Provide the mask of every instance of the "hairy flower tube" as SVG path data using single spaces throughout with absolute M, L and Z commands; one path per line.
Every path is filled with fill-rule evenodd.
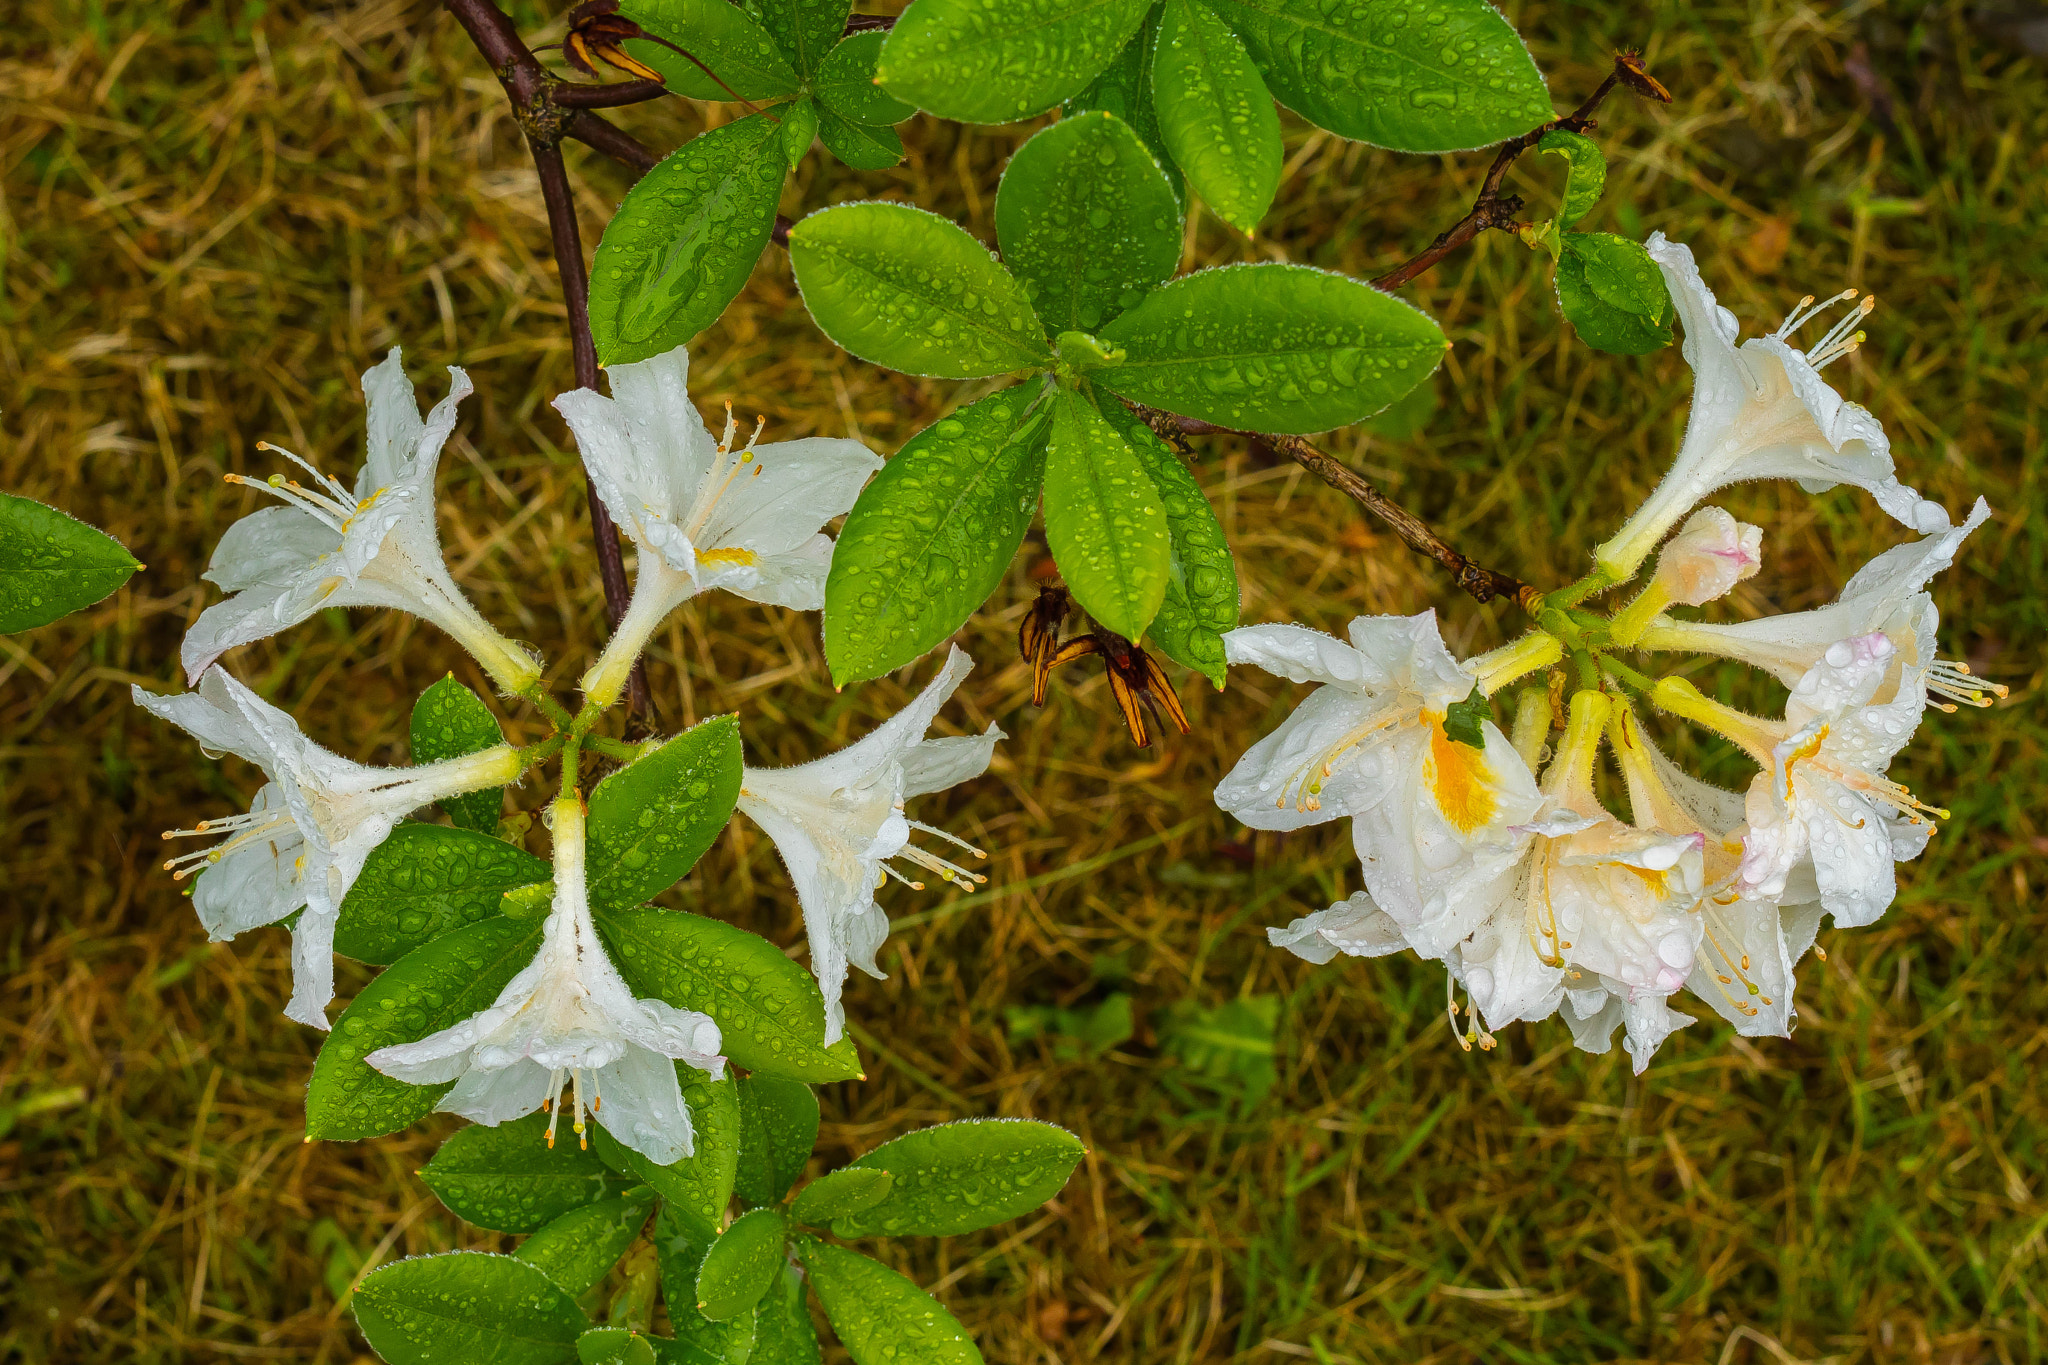
M 219 837 L 221 842 L 165 864 L 181 877 L 198 873 L 193 898 L 203 924 L 216 941 L 284 918 L 303 906 L 305 911 L 293 931 L 293 993 L 285 1013 L 295 1020 L 325 1029 L 325 1008 L 333 996 L 332 946 L 338 910 L 369 855 L 407 813 L 445 798 L 515 781 L 524 766 L 518 751 L 504 744 L 438 763 L 405 768 L 374 767 L 355 763 L 310 742 L 290 715 L 268 704 L 217 666 L 204 672 L 195 691 L 167 696 L 132 688 L 134 703 L 190 732 L 208 752 L 231 752 L 257 765 L 269 779 L 245 815 L 199 822 L 193 829 L 169 831 L 164 837 Z
M 371 1066 L 412 1085 L 454 1084 L 437 1108 L 492 1127 L 547 1106 L 551 1114 L 546 1140 L 553 1146 L 566 1081 L 574 1135 L 587 1147 L 586 1108 L 616 1139 L 664 1167 L 694 1153 L 693 1128 L 675 1065 L 680 1061 L 717 1079 L 724 1071 L 720 1030 L 711 1017 L 654 999 L 635 999 L 597 937 L 588 902 L 585 863 L 585 812 L 572 793 L 551 804 L 555 893 L 538 954 L 507 985 L 490 1008 L 416 1042 L 380 1048 L 365 1059 Z
M 444 563 L 435 517 L 435 481 L 440 452 L 455 425 L 457 404 L 473 390 L 464 371 L 450 367 L 451 391 L 423 421 L 396 347 L 361 379 L 368 406 L 366 456 L 353 490 L 289 451 L 262 445 L 303 468 L 311 487 L 279 473 L 262 482 L 231 475 L 228 480 L 273 494 L 286 504 L 254 512 L 231 525 L 217 546 L 204 576 L 230 595 L 201 614 L 183 641 L 180 656 L 192 684 L 228 649 L 278 634 L 327 607 L 386 607 L 414 614 L 435 624 L 462 645 L 506 692 L 526 691 L 540 675 L 531 657 L 488 624 L 455 584 Z

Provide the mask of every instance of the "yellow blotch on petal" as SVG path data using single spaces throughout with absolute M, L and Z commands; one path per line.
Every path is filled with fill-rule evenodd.
M 752 551 L 736 547 L 723 547 L 700 552 L 697 556 L 699 563 L 716 566 L 732 566 L 745 567 L 755 565 L 760 557 Z
M 1493 821 L 1499 810 L 1495 774 L 1483 750 L 1450 740 L 1443 728 L 1443 715 L 1427 711 L 1422 714 L 1430 729 L 1430 750 L 1423 769 L 1426 788 L 1447 820 L 1462 834 L 1468 835 Z

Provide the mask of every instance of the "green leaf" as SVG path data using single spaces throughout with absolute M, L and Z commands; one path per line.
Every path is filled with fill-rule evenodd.
M 1494 719 L 1492 708 L 1484 692 L 1476 685 L 1466 698 L 1447 707 L 1443 726 L 1447 739 L 1482 751 L 1485 746 L 1484 725 Z
M 1182 217 L 1174 191 L 1156 157 L 1125 122 L 1109 113 L 1075 114 L 1037 133 L 1018 150 L 1001 177 L 994 208 L 997 237 L 1006 263 L 1019 280 L 1049 332 L 1091 331 L 1139 302 L 1150 289 L 1173 274 L 1182 250 Z
M 698 1233 L 673 1217 L 673 1208 L 665 1208 L 657 1222 L 655 1242 L 662 1291 L 677 1342 L 669 1351 L 669 1358 L 695 1365 L 750 1365 L 757 1339 L 758 1312 L 744 1312 L 728 1322 L 713 1322 L 697 1311 L 697 1277 L 716 1233 Z M 757 1365 L 766 1365 L 766 1357 Z
M 653 1196 L 643 1191 L 641 1198 L 613 1197 L 562 1214 L 529 1237 L 514 1253 L 516 1257 L 536 1266 L 570 1294 L 579 1296 L 603 1280 L 639 1236 L 653 1208 Z
M 766 940 L 729 924 L 682 912 L 644 908 L 599 911 L 595 923 L 616 965 L 637 996 L 661 998 L 674 1006 L 709 1014 L 720 1026 L 725 1054 L 738 1066 L 782 1078 L 823 1082 L 859 1076 L 859 1057 L 847 1038 L 827 1048 L 821 1045 L 825 1027 L 822 997 L 810 974 Z
M 799 1222 L 821 1227 L 871 1208 L 887 1196 L 893 1186 L 895 1176 L 885 1169 L 845 1168 L 826 1175 L 806 1186 L 791 1204 L 791 1216 Z
M 824 609 L 824 643 L 835 686 L 882 676 L 951 636 L 1000 583 L 1037 510 L 1052 419 L 1045 406 L 1031 407 L 1025 387 L 1017 385 L 964 407 L 913 436 L 862 490 L 834 546 Z
M 735 1187 L 741 1198 L 754 1205 L 778 1203 L 803 1172 L 817 1140 L 820 1106 L 809 1085 L 768 1076 L 751 1076 L 740 1081 L 741 1129 L 740 1161 Z
M 585 1332 L 576 1341 L 576 1358 L 581 1365 L 657 1365 L 655 1339 L 625 1328 L 604 1327 Z
M 1556 287 L 1561 310 L 1583 341 L 1601 351 L 1629 355 L 1645 354 L 1671 344 L 1675 312 L 1664 283 L 1640 243 L 1608 234 L 1564 233 L 1556 274 Z M 1637 267 L 1647 262 L 1652 279 L 1643 279 Z
M 1092 111 L 1110 112 L 1130 126 L 1158 162 L 1172 187 L 1177 207 L 1186 205 L 1182 171 L 1174 163 L 1161 136 L 1153 97 L 1153 68 L 1160 9 L 1156 4 L 1148 13 L 1143 25 L 1096 80 L 1066 103 L 1063 112 L 1069 117 Z
M 1169 524 L 1155 486 L 1139 457 L 1085 394 L 1063 388 L 1055 395 L 1044 491 L 1044 511 L 1047 542 L 1071 592 L 1084 609 L 1107 629 L 1134 640 L 1142 636 L 1163 601 L 1172 566 Z
M 0 634 L 10 634 L 42 626 L 99 601 L 118 589 L 142 566 L 114 539 L 57 509 L 23 497 L 0 493 Z
M 1237 35 L 1201 0 L 1166 0 L 1153 59 L 1156 116 L 1163 141 L 1195 190 L 1221 218 L 1248 234 L 1263 218 L 1278 188 L 1284 159 L 1278 115 L 1271 96 Z
M 833 1231 L 841 1237 L 876 1235 L 952 1235 L 992 1226 L 1032 1211 L 1059 1192 L 1087 1150 L 1075 1135 L 1052 1124 L 1022 1119 L 979 1119 L 959 1121 L 915 1131 L 888 1142 L 852 1162 L 851 1168 L 888 1170 L 895 1178 L 889 1194 L 876 1205 L 835 1221 Z
M 412 950 L 363 988 L 335 1023 L 316 1060 L 306 1095 L 308 1137 L 319 1139 L 355 1139 L 395 1132 L 430 1113 L 454 1084 L 411 1086 L 370 1068 L 363 1057 L 384 1046 L 415 1041 L 485 1009 L 536 953 L 541 935 L 541 924 L 500 917 L 458 928 Z
M 550 1116 L 537 1112 L 497 1126 L 473 1124 L 450 1136 L 418 1175 L 450 1211 L 475 1226 L 508 1233 L 536 1233 L 569 1212 L 617 1196 L 633 1183 L 609 1170 L 595 1153 L 582 1147 L 564 1123 L 552 1148 L 546 1138 Z
M 1116 55 L 1142 22 L 1151 0 L 1004 0 L 1000 5 L 978 0 L 916 0 L 895 26 L 878 62 L 882 82 L 893 94 L 942 117 L 973 123 L 1003 123 L 1043 113 L 1083 89 Z
M 790 253 L 799 288 L 814 319 L 830 338 L 854 355 L 904 373 L 949 378 L 975 378 L 1046 366 L 1052 361 L 1022 287 L 982 244 L 949 220 L 907 205 L 879 201 L 837 205 L 807 216 L 790 230 Z
M 735 717 L 721 716 L 704 721 L 606 777 L 590 795 L 586 851 L 589 901 L 593 907 L 632 905 L 652 898 L 685 876 L 726 825 L 736 803 L 743 769 L 741 743 Z
M 670 92 L 693 100 L 719 101 L 732 99 L 763 100 L 794 93 L 801 82 L 764 25 L 728 0 L 625 0 L 620 11 L 652 33 L 692 53 L 723 80 L 729 91 L 705 75 L 696 64 L 662 44 L 644 40 L 630 40 L 625 51 L 663 74 Z
M 816 1334 L 806 1304 L 802 1277 L 795 1268 L 786 1266 L 757 1308 L 757 1331 L 755 1359 L 765 1365 L 821 1365 L 822 1357 Z
M 817 71 L 840 40 L 851 5 L 850 0 L 748 0 L 748 7 L 760 20 L 800 75 L 808 77 Z
M 983 1358 L 969 1334 L 945 1307 L 907 1278 L 861 1254 L 807 1237 L 797 1239 L 798 1253 L 836 1334 L 857 1365 L 982 1365 Z
M 1239 585 L 1227 539 L 1206 497 L 1178 453 L 1117 400 L 1099 394 L 1098 407 L 1105 419 L 1121 434 L 1152 479 L 1166 515 L 1170 537 L 1170 573 L 1161 606 L 1147 629 L 1149 637 L 1169 658 L 1208 677 L 1220 691 L 1226 683 L 1227 665 L 1221 634 L 1238 625 Z
M 915 108 L 887 93 L 876 81 L 876 64 L 888 34 L 876 29 L 848 35 L 833 48 L 820 66 L 814 82 L 814 92 L 826 108 L 852 123 L 866 125 L 895 125 L 915 114 Z
M 698 1273 L 696 1290 L 698 1311 L 713 1322 L 726 1322 L 754 1308 L 775 1282 L 783 1265 L 787 1228 L 785 1217 L 778 1209 L 760 1208 L 743 1215 L 726 1228 L 708 1250 Z
M 1273 1058 L 1280 999 L 1270 995 L 1239 998 L 1213 1010 L 1185 1000 L 1169 1008 L 1159 1027 L 1161 1050 L 1184 1065 L 1188 1078 L 1218 1093 L 1236 1098 L 1247 1108 L 1260 1102 L 1278 1078 Z
M 678 1076 L 692 1121 L 694 1148 L 692 1155 L 665 1167 L 618 1141 L 598 1122 L 592 1147 L 610 1168 L 626 1171 L 652 1188 L 664 1199 L 668 1215 L 705 1243 L 715 1236 L 732 1197 L 740 1145 L 740 1115 L 736 1083 L 730 1072 L 715 1082 L 693 1067 L 678 1065 Z
M 783 126 L 755 114 L 701 134 L 667 156 L 634 185 L 607 226 L 593 261 L 588 312 L 599 359 L 607 366 L 643 360 L 683 345 L 714 321 L 744 285 L 771 233 L 787 168 L 780 142 Z
M 1331 4 L 1318 0 L 1212 0 L 1217 10 L 1242 39 L 1278 100 L 1312 123 L 1343 136 L 1400 151 L 1441 152 L 1474 148 L 1519 135 L 1554 117 L 1543 79 L 1511 25 L 1485 0 L 1434 0 L 1424 7 L 1399 0 L 1366 0 L 1353 4 Z
M 389 1365 L 450 1365 L 454 1362 L 489 1361 L 494 1365 L 566 1365 L 577 1360 L 576 1341 L 592 1325 L 573 1298 L 537 1268 L 511 1257 L 472 1250 L 404 1259 L 379 1268 L 363 1279 L 351 1300 L 355 1316 L 366 1340 Z
M 1567 162 L 1567 177 L 1556 222 L 1559 228 L 1568 228 L 1582 219 L 1595 205 L 1603 192 L 1606 173 L 1606 163 L 1597 143 L 1581 134 L 1562 129 L 1554 129 L 1543 136 L 1537 144 L 1540 154 L 1560 156 Z
M 503 742 L 503 733 L 496 716 L 474 692 L 454 679 L 452 672 L 425 690 L 414 704 L 410 727 L 413 764 L 421 765 L 470 754 Z M 456 826 L 494 835 L 503 811 L 503 788 L 493 788 L 445 799 L 440 804 Z
M 818 134 L 829 153 L 851 168 L 866 170 L 880 170 L 896 165 L 904 156 L 904 147 L 900 137 L 892 127 L 858 124 L 845 119 L 829 109 L 820 109 Z
M 781 142 L 785 159 L 790 168 L 794 169 L 808 153 L 819 134 L 819 111 L 814 101 L 805 98 L 779 106 L 778 113 L 782 121 Z
M 504 841 L 473 830 L 407 822 L 398 826 L 370 855 L 339 909 L 333 950 L 351 958 L 380 965 L 393 963 L 419 946 L 456 929 L 497 917 L 506 891 L 548 881 L 552 865 Z
M 1223 425 L 1267 432 L 1305 434 L 1344 425 L 1383 409 L 1433 372 L 1449 344 L 1428 315 L 1355 279 L 1301 266 L 1261 262 L 1207 269 L 1173 280 L 1102 330 L 1101 340 L 1126 350 L 1124 365 L 1097 373 L 1096 381 L 1119 394 L 1160 409 Z
M 1118 990 L 1090 1007 L 1071 1009 L 1049 1006 L 1012 1006 L 1005 1009 L 1006 1029 L 1013 1043 L 1040 1037 L 1054 1039 L 1053 1054 L 1062 1061 L 1092 1059 L 1135 1036 L 1135 1020 L 1130 995 Z

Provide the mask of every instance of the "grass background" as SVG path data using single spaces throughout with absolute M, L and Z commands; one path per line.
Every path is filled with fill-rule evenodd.
M 1593 85 L 1614 46 L 1640 44 L 1675 105 L 1613 99 L 1599 134 L 1614 168 L 1592 228 L 1683 237 L 1749 330 L 1847 282 L 1880 295 L 1868 346 L 1829 374 L 1886 422 L 1905 478 L 1958 512 L 1981 493 L 2000 510 L 1938 586 L 1946 647 L 2015 690 L 1999 711 L 1933 718 L 1895 771 L 1953 815 L 1885 918 L 1802 965 L 1797 1037 L 1743 1043 L 1710 1016 L 1671 1040 L 1647 1074 L 1571 1051 L 1562 1025 L 1516 1026 L 1492 1056 L 1459 1052 L 1442 1021 L 1440 970 L 1406 958 L 1308 968 L 1259 934 L 1357 887 L 1340 826 L 1247 841 L 1207 792 L 1298 691 L 1246 672 L 1222 696 L 1182 679 L 1195 732 L 1139 753 L 1123 740 L 1101 677 L 1076 674 L 1036 713 L 1010 641 L 1033 554 L 963 634 L 979 663 L 946 724 L 1010 731 L 989 777 L 914 811 L 993 850 L 991 890 L 971 902 L 890 886 L 889 980 L 852 983 L 848 1011 L 872 1039 L 868 1081 L 827 1087 L 818 1170 L 910 1127 L 973 1114 L 1034 1114 L 1079 1129 L 1091 1153 L 1058 1203 L 1017 1226 L 884 1252 L 955 1307 L 996 1362 L 2033 1360 L 2048 1339 L 2048 987 L 2043 987 L 2041 605 L 2048 10 L 1961 4 L 1756 3 L 1511 4 L 1565 109 Z M 352 469 L 362 441 L 357 375 L 398 342 L 430 399 L 457 362 L 478 382 L 442 468 L 442 522 L 453 566 L 489 616 L 544 648 L 565 688 L 597 644 L 600 609 L 575 454 L 546 400 L 571 384 L 563 317 L 535 181 L 499 90 L 454 26 L 423 0 L 341 4 L 21 0 L 0 30 L 0 483 L 108 527 L 150 567 L 83 617 L 0 643 L 0 1360 L 347 1361 L 367 1355 L 338 1296 L 368 1261 L 505 1239 L 458 1226 L 411 1175 L 452 1120 L 369 1144 L 302 1144 L 301 1091 L 319 1036 L 279 1017 L 289 964 L 280 931 L 210 946 L 158 862 L 158 831 L 239 805 L 256 781 L 130 707 L 128 684 L 172 688 L 177 639 L 214 593 L 196 579 L 217 536 L 256 501 L 220 475 L 270 472 L 259 438 Z M 1596 355 L 1559 329 L 1542 260 L 1496 234 L 1408 289 L 1454 337 L 1435 421 L 1411 442 L 1340 432 L 1331 444 L 1477 557 L 1544 585 L 1566 581 L 1668 460 L 1683 422 L 1688 377 L 1676 347 L 1640 360 Z M 1331 490 L 1217 442 L 1197 469 L 1237 547 L 1249 622 L 1440 608 L 1455 646 L 1486 648 L 1518 623 L 1465 602 Z M 738 708 L 753 761 L 794 762 L 856 737 L 921 684 L 930 666 L 834 696 L 811 619 L 716 596 L 679 614 L 654 651 L 651 676 L 668 726 Z M 769 438 L 854 433 L 886 451 L 980 388 L 895 377 L 841 355 L 809 326 L 774 248 L 735 307 L 695 345 L 696 397 L 768 416 Z M 1291 124 L 1282 202 L 1255 243 L 1197 218 L 1189 263 L 1281 257 L 1368 275 L 1405 257 L 1464 210 L 1487 157 L 1398 158 Z M 347 756 L 403 763 L 409 699 L 460 659 L 408 618 L 334 614 L 236 656 L 235 670 Z M 1768 529 L 1765 571 L 1737 594 L 1743 613 L 1815 605 L 1900 532 L 1859 496 L 1764 486 L 1723 500 Z M 933 207 L 987 238 L 996 173 L 1030 128 L 967 129 L 916 119 L 902 168 L 868 175 L 807 161 L 785 208 L 882 193 Z M 1249 1114 L 1199 1099 L 1154 1044 L 1167 1006 L 1280 996 L 1279 1083 Z M 765 839 L 736 821 L 681 897 L 801 950 L 795 902 Z M 1088 1003 L 1117 971 L 1140 1012 L 1137 1038 L 1091 1063 L 1009 1035 L 1005 1006 Z M 618 167 L 570 149 L 589 243 L 630 181 Z M 650 143 L 674 145 L 720 113 L 675 101 L 619 115 Z M 1557 172 L 1528 157 L 1510 182 L 1545 213 Z M 1725 697 L 1765 707 L 1772 692 L 1729 669 L 1704 671 Z M 1741 765 L 1682 736 L 1669 740 L 1729 784 Z

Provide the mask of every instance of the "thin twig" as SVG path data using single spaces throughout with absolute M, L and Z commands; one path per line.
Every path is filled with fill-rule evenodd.
M 638 79 L 628 81 L 594 85 L 587 85 L 563 82 L 551 91 L 553 102 L 561 107 L 587 109 L 618 107 L 650 101 L 669 93 L 668 87 L 660 81 Z
M 1510 575 L 1482 566 L 1456 550 L 1420 519 L 1394 503 L 1343 462 L 1300 436 L 1260 433 L 1225 427 L 1132 403 L 1132 410 L 1161 436 L 1185 451 L 1185 436 L 1218 434 L 1245 438 L 1273 460 L 1291 460 L 1352 499 L 1387 524 L 1408 547 L 1436 562 L 1449 572 L 1457 586 L 1481 603 L 1507 598 L 1533 614 L 1542 596 L 1536 588 Z
M 546 208 L 568 316 L 576 384 L 596 390 L 599 369 L 588 320 L 588 286 L 577 219 L 559 143 L 566 133 L 588 141 L 603 121 L 587 111 L 559 107 L 553 96 L 562 83 L 542 68 L 510 19 L 492 0 L 444 0 L 449 11 L 463 27 L 500 80 L 532 152 Z M 586 491 L 609 624 L 616 629 L 625 612 L 630 596 L 617 529 L 586 473 Z M 653 711 L 642 663 L 636 662 L 628 686 L 629 725 L 652 719 Z M 627 143 L 639 145 L 621 132 L 616 135 Z
M 563 129 L 565 135 L 632 169 L 643 175 L 662 159 L 661 155 L 597 115 L 586 110 L 578 110 Z
M 1646 97 L 1670 103 L 1669 93 L 1644 70 L 1636 53 L 1617 54 L 1612 69 L 1594 93 L 1569 115 L 1547 123 L 1501 145 L 1470 211 L 1411 260 L 1369 282 L 1376 288 L 1389 292 L 1416 278 L 1490 228 L 1507 228 L 1524 205 L 1518 196 L 1501 194 L 1501 187 L 1512 163 L 1546 134 L 1559 129 L 1582 133 L 1594 126 L 1593 113 L 1619 83 Z

